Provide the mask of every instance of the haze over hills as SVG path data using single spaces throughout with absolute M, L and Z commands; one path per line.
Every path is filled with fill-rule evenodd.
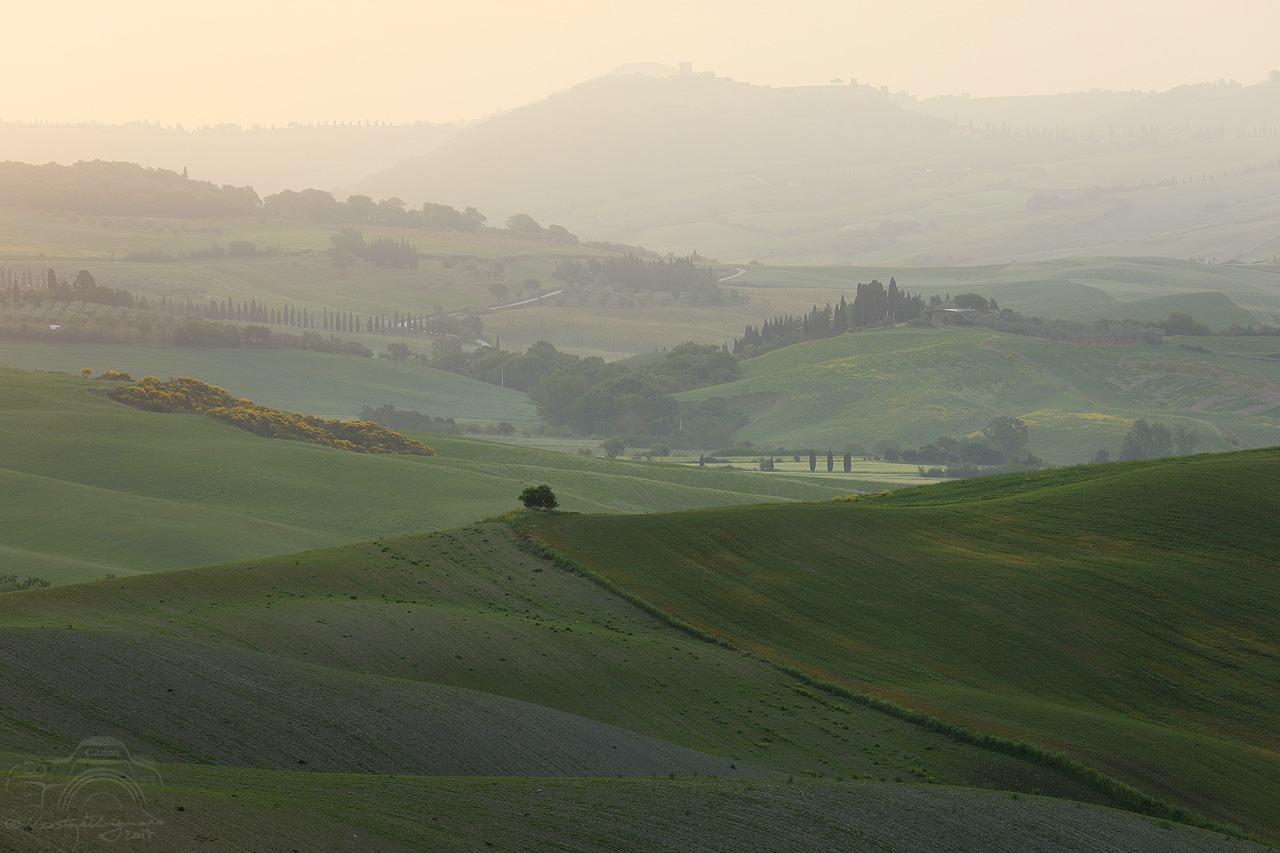
M 410 157 L 427 153 L 457 132 L 460 126 L 422 122 L 404 125 L 354 123 L 245 128 L 224 124 L 196 128 L 164 127 L 143 121 L 117 125 L 93 123 L 47 124 L 0 121 L 0 159 L 39 164 L 100 160 L 133 162 L 149 167 L 187 173 L 193 178 L 224 184 L 252 186 L 262 196 L 285 189 L 313 187 L 328 190 L 351 183 Z
M 924 100 L 860 85 L 787 88 L 760 87 L 700 72 L 659 79 L 638 75 L 601 78 L 470 128 L 435 150 L 353 185 L 367 194 L 480 205 L 499 218 L 518 211 L 591 235 L 683 253 L 694 250 L 723 259 L 921 265 L 986 262 L 1046 254 L 1160 254 L 1176 257 L 1274 254 L 1279 182 L 1273 136 L 1280 125 L 1280 84 L 1202 84 L 1159 94 L 1099 92 L 1030 98 Z
M 1198 83 L 1163 92 L 1103 91 L 995 98 L 956 95 L 925 99 L 843 80 L 837 85 L 778 88 L 741 83 L 709 73 L 671 74 L 667 65 L 636 63 L 471 126 L 351 124 L 242 129 L 232 126 L 186 130 L 141 123 L 117 126 L 0 124 L 0 158 L 34 162 L 115 159 L 181 171 L 221 184 L 250 185 L 262 194 L 311 187 L 348 194 L 479 207 L 494 225 L 519 212 L 594 239 L 618 240 L 683 255 L 694 250 L 722 260 L 927 266 L 1007 261 L 1012 257 L 1110 254 L 1252 259 L 1277 253 L 1280 183 L 1274 138 L 1280 131 L 1280 81 Z
M 1280 844 L 1280 535 L 1280 71 L 1272 71 L 1277 0 L 1161 4 L 928 4 L 574 3 L 350 4 L 334 15 L 242 0 L 177 7 L 17 5 L 5 18 L 16 38 L 1 56 L 0 200 L 0 852 L 119 850 L 121 843 L 176 850 L 934 851 L 944 853 L 1260 851 Z

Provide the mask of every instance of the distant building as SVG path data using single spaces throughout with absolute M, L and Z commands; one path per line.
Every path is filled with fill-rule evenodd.
M 940 323 L 952 317 L 971 315 L 982 315 L 980 311 L 970 308 L 938 307 L 930 310 L 930 319 L 935 323 Z

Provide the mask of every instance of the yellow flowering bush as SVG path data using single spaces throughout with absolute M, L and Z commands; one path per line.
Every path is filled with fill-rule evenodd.
M 382 454 L 435 455 L 433 448 L 372 422 L 323 419 L 310 415 L 285 412 L 233 397 L 225 390 L 189 377 L 179 377 L 166 383 L 153 376 L 145 376 L 135 384 L 111 390 L 110 396 L 119 402 L 145 411 L 200 414 L 215 418 L 260 436 L 304 441 L 325 445 L 352 452 Z

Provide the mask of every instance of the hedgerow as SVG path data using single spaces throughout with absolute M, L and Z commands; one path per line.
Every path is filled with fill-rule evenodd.
M 223 389 L 189 377 L 179 377 L 166 383 L 153 376 L 147 376 L 133 385 L 111 390 L 110 397 L 124 404 L 145 411 L 200 414 L 215 418 L 260 436 L 306 441 L 352 452 L 378 454 L 435 455 L 435 451 L 426 445 L 369 421 L 343 421 L 296 413 L 289 413 L 257 404 L 245 399 L 237 399 Z

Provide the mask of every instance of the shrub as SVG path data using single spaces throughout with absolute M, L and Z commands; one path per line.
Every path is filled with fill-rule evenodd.
M 0 593 L 19 591 L 34 588 L 47 587 L 51 585 L 48 580 L 32 575 L 20 581 L 16 573 L 0 574 Z
M 553 509 L 558 506 L 558 501 L 548 484 L 527 487 L 520 493 L 519 498 L 526 508 Z
M 355 452 L 381 454 L 436 455 L 432 448 L 372 422 L 359 420 L 347 422 L 278 410 L 233 397 L 223 389 L 188 377 L 180 377 L 164 384 L 155 376 L 147 376 L 134 385 L 113 389 L 109 395 L 117 401 L 142 410 L 158 412 L 204 414 L 263 437 L 294 439 Z

